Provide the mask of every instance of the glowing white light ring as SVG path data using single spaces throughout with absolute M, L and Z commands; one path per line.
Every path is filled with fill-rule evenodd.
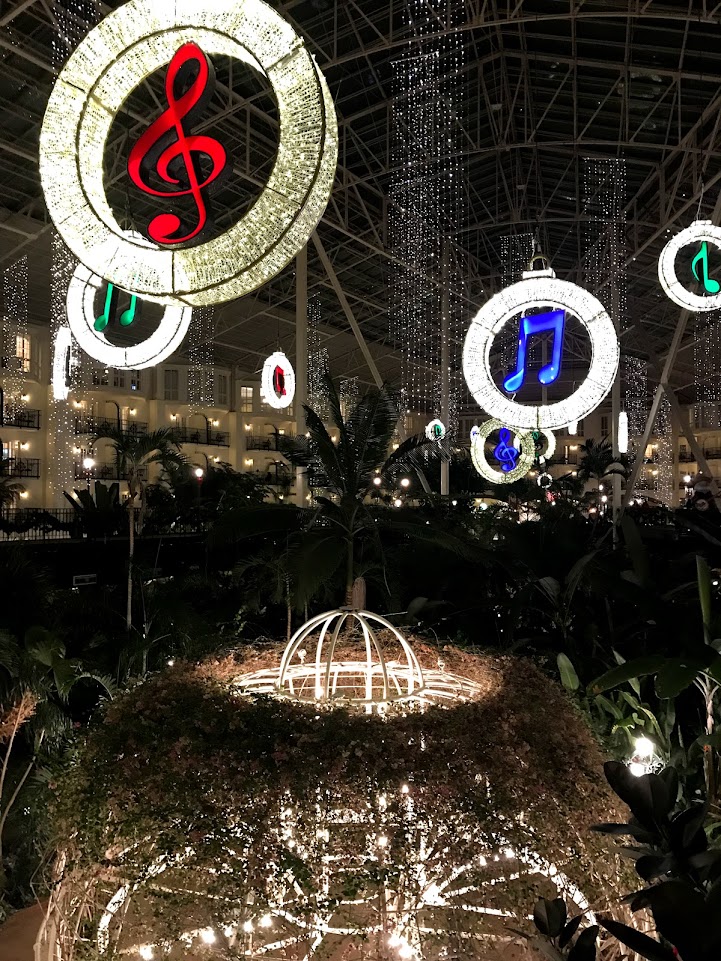
M 68 352 L 70 352 L 70 367 L 75 366 L 75 358 L 73 352 L 73 339 L 70 327 L 63 325 L 59 329 L 55 338 L 53 360 L 52 379 L 53 397 L 55 401 L 66 400 L 69 395 L 70 389 L 67 383 L 66 372 Z
M 545 472 L 539 474 L 537 481 L 538 486 L 547 491 L 552 485 L 553 481 L 552 475 L 546 472 Z
M 178 0 L 174 3 L 160 3 L 155 0 L 131 0 L 106 16 L 82 41 L 61 72 L 50 97 L 40 136 L 40 176 L 50 217 L 69 248 L 89 268 L 124 290 L 167 305 L 202 306 L 236 299 L 266 283 L 286 266 L 307 242 L 327 206 L 337 165 L 337 120 L 330 90 L 303 41 L 288 22 L 262 0 Z M 125 236 L 108 203 L 103 178 L 105 148 L 113 121 L 125 101 L 150 75 L 168 65 L 179 47 L 190 40 L 196 42 L 206 54 L 225 56 L 253 64 L 270 82 L 277 101 L 280 139 L 275 163 L 265 188 L 245 216 L 222 235 L 197 246 L 182 249 L 144 248 Z
M 678 305 L 688 310 L 696 312 L 716 310 L 721 307 L 721 293 L 709 296 L 695 294 L 685 288 L 678 280 L 675 267 L 675 261 L 681 249 L 689 244 L 706 242 L 721 250 L 721 227 L 717 227 L 710 221 L 696 221 L 687 228 L 678 233 L 664 248 L 659 259 L 658 268 L 659 281 L 667 296 Z
M 575 284 L 557 279 L 549 270 L 539 276 L 531 272 L 524 273 L 524 279 L 497 294 L 483 306 L 472 322 L 465 340 L 463 352 L 463 368 L 468 387 L 478 404 L 491 415 L 504 423 L 527 429 L 556 429 L 582 419 L 595 410 L 611 390 L 617 373 L 620 356 L 619 342 L 612 321 L 601 303 L 591 294 Z M 528 310 L 542 307 L 568 311 L 579 320 L 588 333 L 591 344 L 591 361 L 587 377 L 567 399 L 548 405 L 522 405 L 506 397 L 494 382 L 491 372 L 490 359 L 492 345 L 497 335 L 509 321 Z
M 261 387 L 262 400 L 270 406 L 276 409 L 283 409 L 288 407 L 292 404 L 295 394 L 296 383 L 294 370 L 288 357 L 282 351 L 276 351 L 267 358 L 264 364 L 262 372 Z M 273 381 L 273 377 L 276 366 L 282 367 L 285 378 L 285 394 L 279 398 L 275 391 Z
M 535 442 L 530 432 L 517 432 L 520 445 L 519 456 L 516 467 L 508 473 L 493 469 L 486 458 L 485 445 L 488 438 L 493 431 L 505 427 L 504 423 L 496 419 L 491 419 L 483 424 L 472 437 L 471 444 L 471 456 L 474 466 L 480 475 L 493 484 L 510 484 L 524 477 L 532 467 L 535 459 Z
M 104 332 L 95 330 L 96 310 L 96 295 L 105 282 L 102 278 L 93 273 L 82 264 L 78 264 L 69 285 L 67 299 L 67 315 L 70 328 L 80 347 L 90 356 L 107 366 L 117 369 L 142 369 L 156 365 L 171 355 L 180 346 L 188 331 L 192 316 L 192 309 L 188 307 L 168 306 L 158 327 L 151 336 L 136 345 L 125 347 L 115 346 L 108 341 Z
M 434 419 L 426 426 L 425 431 L 426 437 L 431 441 L 442 441 L 445 437 L 447 432 L 446 427 L 440 419 Z M 439 426 L 441 430 L 440 434 L 436 435 L 433 430 Z

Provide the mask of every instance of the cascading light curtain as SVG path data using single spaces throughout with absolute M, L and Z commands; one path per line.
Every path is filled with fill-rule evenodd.
M 188 403 L 191 413 L 202 413 L 204 409 L 214 406 L 214 354 L 212 342 L 213 335 L 214 307 L 194 308 L 188 335 Z
M 452 242 L 458 230 L 464 201 L 459 153 L 457 116 L 460 106 L 460 73 L 463 60 L 461 33 L 450 33 L 440 38 L 431 36 L 460 23 L 464 14 L 462 0 L 406 0 L 406 20 L 411 38 L 403 55 L 393 63 L 393 104 L 390 201 L 388 220 L 390 248 L 400 262 L 392 267 L 390 282 L 391 334 L 402 356 L 401 377 L 403 408 L 435 417 L 442 413 L 441 364 L 447 355 L 449 370 L 449 411 L 456 409 L 460 380 L 461 314 L 459 292 L 462 288 Z M 447 289 L 447 324 L 441 321 L 444 304 L 441 286 Z
M 534 252 L 535 240 L 533 232 L 513 235 L 506 235 L 501 238 L 500 248 L 501 254 L 501 283 L 503 289 L 521 280 L 523 272 L 527 270 Z M 496 339 L 494 347 L 500 354 L 503 373 L 511 371 L 515 367 L 518 339 L 517 325 L 509 323 L 505 326 Z
M 308 306 L 308 404 L 324 421 L 328 419 L 329 413 L 327 400 L 323 387 L 323 380 L 329 369 L 329 356 L 327 348 L 321 346 L 321 339 L 320 326 L 322 318 L 322 310 L 320 296 L 316 293 L 309 299 Z
M 696 399 L 695 417 L 697 426 L 701 429 L 711 429 L 718 430 L 721 426 L 721 312 L 713 311 L 706 314 L 696 314 L 694 356 Z
M 74 469 L 76 440 L 74 430 L 75 411 L 70 400 L 56 399 L 52 393 L 48 409 L 48 433 L 47 442 L 49 486 L 55 505 L 62 504 L 63 492 L 71 492 L 75 482 Z M 54 345 L 59 331 L 67 323 L 66 304 L 68 287 L 76 266 L 76 261 L 57 234 L 53 232 L 51 244 L 51 290 L 50 332 L 51 344 Z M 85 363 L 83 369 L 90 369 Z
M 12 419 L 24 406 L 22 399 L 25 389 L 26 376 L 29 371 L 30 357 L 30 346 L 28 330 L 28 262 L 25 256 L 3 271 L 3 312 L 2 316 L 3 350 L 5 368 L 3 372 L 3 396 L 6 415 Z
M 657 498 L 669 507 L 676 506 L 676 488 L 674 468 L 674 450 L 671 408 L 668 398 L 664 395 L 659 410 L 655 428 L 653 479 L 653 485 Z

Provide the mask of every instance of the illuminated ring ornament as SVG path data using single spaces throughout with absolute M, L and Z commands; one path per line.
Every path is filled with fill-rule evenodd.
M 282 351 L 276 351 L 268 357 L 263 366 L 261 382 L 261 393 L 263 402 L 276 409 L 283 409 L 288 407 L 292 404 L 295 393 L 295 374 L 290 361 Z M 281 369 L 284 380 L 282 394 L 276 388 L 276 369 Z
M 591 294 L 575 284 L 557 279 L 551 269 L 525 272 L 522 280 L 502 290 L 484 305 L 472 322 L 464 343 L 463 366 L 466 382 L 477 403 L 493 417 L 521 429 L 557 429 L 585 417 L 598 407 L 611 390 L 617 373 L 620 356 L 620 346 L 612 321 L 601 303 Z M 566 310 L 577 318 L 589 334 L 591 345 L 591 361 L 587 377 L 579 387 L 565 400 L 546 405 L 523 405 L 505 396 L 495 384 L 491 373 L 490 356 L 494 339 L 507 323 L 525 311 L 543 307 Z
M 537 482 L 538 486 L 547 491 L 552 485 L 553 481 L 552 475 L 546 472 L 544 472 L 538 475 Z
M 95 330 L 96 310 L 96 295 L 106 282 L 80 263 L 74 273 L 69 285 L 67 299 L 67 315 L 70 328 L 80 347 L 90 356 L 107 366 L 117 369 L 142 369 L 156 365 L 171 355 L 180 346 L 188 331 L 192 316 L 192 309 L 188 307 L 168 306 L 158 327 L 152 335 L 138 344 L 127 347 L 115 346 L 108 341 L 104 331 Z M 146 248 L 149 242 L 142 241 Z
M 438 419 L 434 419 L 425 427 L 425 435 L 429 441 L 434 441 L 441 442 L 446 436 L 447 431 L 445 426 L 442 421 Z
M 541 429 L 537 432 L 542 434 L 546 442 L 546 446 L 538 456 L 539 462 L 543 463 L 546 460 L 552 458 L 557 448 L 557 442 L 555 434 L 549 430 Z M 518 436 L 514 438 L 514 446 L 518 447 L 522 438 Z
M 54 344 L 52 376 L 53 399 L 56 401 L 67 400 L 70 390 L 67 378 L 68 371 L 72 371 L 77 361 L 73 349 L 74 345 L 71 331 L 68 326 L 62 325 L 57 332 Z
M 83 264 L 123 290 L 166 305 L 204 306 L 238 299 L 278 274 L 306 244 L 327 206 L 337 165 L 337 119 L 329 87 L 301 38 L 287 21 L 262 0 L 184 0 L 174 3 L 151 0 L 131 0 L 106 16 L 82 41 L 61 72 L 50 97 L 40 136 L 40 176 L 50 217 L 68 247 Z M 209 55 L 229 57 L 250 64 L 269 80 L 277 102 L 280 137 L 275 163 L 265 188 L 243 218 L 220 236 L 202 244 L 182 249 L 148 248 L 125 236 L 111 209 L 104 186 L 104 156 L 112 123 L 127 98 L 153 73 L 168 66 L 181 45 L 193 40 Z
M 697 221 L 687 228 L 679 232 L 664 248 L 659 259 L 658 268 L 659 280 L 667 296 L 679 306 L 694 312 L 716 310 L 721 307 L 721 293 L 708 296 L 701 296 L 686 289 L 678 280 L 675 267 L 676 258 L 683 247 L 696 243 L 708 243 L 721 250 L 721 228 L 716 226 L 710 221 Z
M 520 444 L 519 457 L 515 468 L 507 473 L 492 468 L 488 462 L 485 449 L 486 441 L 493 431 L 502 429 L 505 425 L 500 420 L 492 419 L 483 424 L 471 437 L 471 456 L 474 466 L 479 474 L 487 480 L 495 484 L 510 484 L 524 477 L 533 466 L 535 458 L 535 443 L 529 431 L 517 433 Z

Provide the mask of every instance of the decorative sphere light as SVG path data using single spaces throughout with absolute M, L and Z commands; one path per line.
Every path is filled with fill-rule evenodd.
M 86 470 L 91 470 L 95 466 L 95 462 L 94 458 L 90 457 L 85 457 L 83 460 L 83 468 Z
M 601 502 L 605 504 L 606 503 L 608 502 L 608 496 L 604 494 L 601 498 Z
M 271 927 L 273 922 L 272 915 L 266 914 L 260 919 L 259 926 L 262 928 L 267 929 Z
M 204 475 L 204 471 L 201 467 L 197 467 L 194 471 L 195 476 L 198 480 L 202 479 Z
M 690 484 L 692 479 L 690 474 L 685 474 L 683 478 L 683 480 L 685 485 L 689 485 Z
M 639 762 L 631 762 L 629 765 L 629 770 L 631 774 L 635 777 L 640 777 L 644 776 L 647 772 L 646 766 Z
M 207 945 L 213 945 L 216 941 L 216 934 L 212 928 L 205 928 L 200 933 L 201 940 Z
M 403 504 L 403 502 L 400 498 L 396 498 L 394 502 L 394 507 L 397 508 L 401 508 Z
M 121 289 L 166 305 L 203 306 L 236 300 L 275 277 L 307 243 L 327 206 L 335 175 L 338 145 L 337 118 L 328 85 L 303 39 L 284 18 L 263 0 L 215 0 L 210 6 L 203 0 L 163 3 L 152 0 L 130 0 L 109 13 L 81 42 L 60 72 L 48 102 L 40 134 L 39 171 L 48 212 L 63 240 L 80 262 Z M 105 153 L 118 108 L 157 71 L 170 64 L 181 45 L 193 42 L 208 56 L 230 58 L 256 67 L 271 85 L 277 103 L 279 142 L 274 164 L 264 188 L 243 217 L 218 236 L 195 246 L 167 248 L 154 243 L 149 250 L 126 237 L 109 203 L 104 183 Z
M 642 758 L 650 758 L 655 752 L 655 747 L 652 741 L 647 736 L 640 736 L 635 741 L 635 756 Z
M 250 920 L 246 920 L 243 925 L 243 931 L 246 933 L 251 933 L 253 930 L 253 922 Z
M 410 479 L 408 478 L 403 478 L 400 483 L 401 487 L 405 489 L 407 489 L 410 485 Z
M 434 419 L 425 427 L 425 434 L 429 441 L 442 441 L 446 436 L 447 431 L 446 427 L 440 419 Z
M 144 945 L 139 948 L 139 955 L 143 961 L 152 961 L 154 954 L 152 946 L 148 945 Z
M 275 409 L 283 409 L 288 407 L 292 404 L 295 394 L 296 384 L 295 373 L 289 358 L 281 351 L 276 351 L 267 358 L 263 366 L 261 378 L 261 397 L 264 402 Z
M 493 417 L 518 429 L 559 428 L 582 419 L 595 410 L 609 393 L 616 378 L 620 357 L 619 341 L 612 321 L 600 301 L 587 291 L 575 284 L 557 279 L 554 272 L 550 269 L 524 272 L 522 280 L 500 291 L 483 306 L 470 325 L 463 348 L 463 370 L 468 387 L 478 404 Z M 523 405 L 507 397 L 497 386 L 492 375 L 490 359 L 494 341 L 506 324 L 530 310 L 543 307 L 568 312 L 577 318 L 588 334 L 591 342 L 591 360 L 587 376 L 579 387 L 566 399 L 551 404 Z
M 382 480 L 380 476 L 376 476 L 373 480 L 373 484 L 378 487 L 382 485 Z
M 693 312 L 703 312 L 721 308 L 721 287 L 717 281 L 708 277 L 708 244 L 721 251 L 721 229 L 708 220 L 696 220 L 688 227 L 681 231 L 666 244 L 659 259 L 658 268 L 659 281 L 666 295 L 679 306 Z M 694 268 L 697 258 L 703 258 L 704 286 L 709 295 L 705 296 L 691 292 L 679 281 L 676 271 L 676 260 L 682 248 L 696 244 L 701 245 L 701 250 L 692 263 L 692 269 L 697 279 L 701 280 Z

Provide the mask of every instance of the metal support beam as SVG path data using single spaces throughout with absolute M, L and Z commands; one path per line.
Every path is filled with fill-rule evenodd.
M 381 388 L 384 382 L 359 326 L 324 246 L 316 230 L 312 237 L 313 243 L 335 292 L 368 366 L 377 387 Z M 416 472 L 420 482 L 426 494 L 432 497 L 432 492 L 424 473 L 420 468 L 416 467 Z M 402 417 L 398 425 L 398 433 L 402 440 L 407 437 Z
M 677 411 L 676 415 L 680 425 L 697 457 L 699 466 L 711 476 L 707 462 L 692 430 L 688 429 L 688 425 L 684 426 L 684 419 L 680 412 L 680 406 L 670 383 L 670 378 L 691 312 L 682 308 L 661 374 L 659 383 L 655 391 L 651 407 L 635 462 L 625 490 L 631 499 L 643 465 L 645 452 L 654 428 L 664 393 L 668 396 L 672 409 Z M 711 218 L 715 224 L 721 215 L 721 192 L 719 191 Z
M 307 244 L 299 252 L 296 258 L 295 284 L 296 288 L 296 337 L 295 380 L 296 386 L 294 403 L 295 407 L 296 435 L 300 437 L 306 433 L 306 421 L 304 407 L 308 400 L 308 343 L 307 320 L 308 296 L 308 273 L 307 269 L 308 255 Z M 304 468 L 296 468 L 296 501 L 299 507 L 305 507 L 308 491 L 307 476 Z

